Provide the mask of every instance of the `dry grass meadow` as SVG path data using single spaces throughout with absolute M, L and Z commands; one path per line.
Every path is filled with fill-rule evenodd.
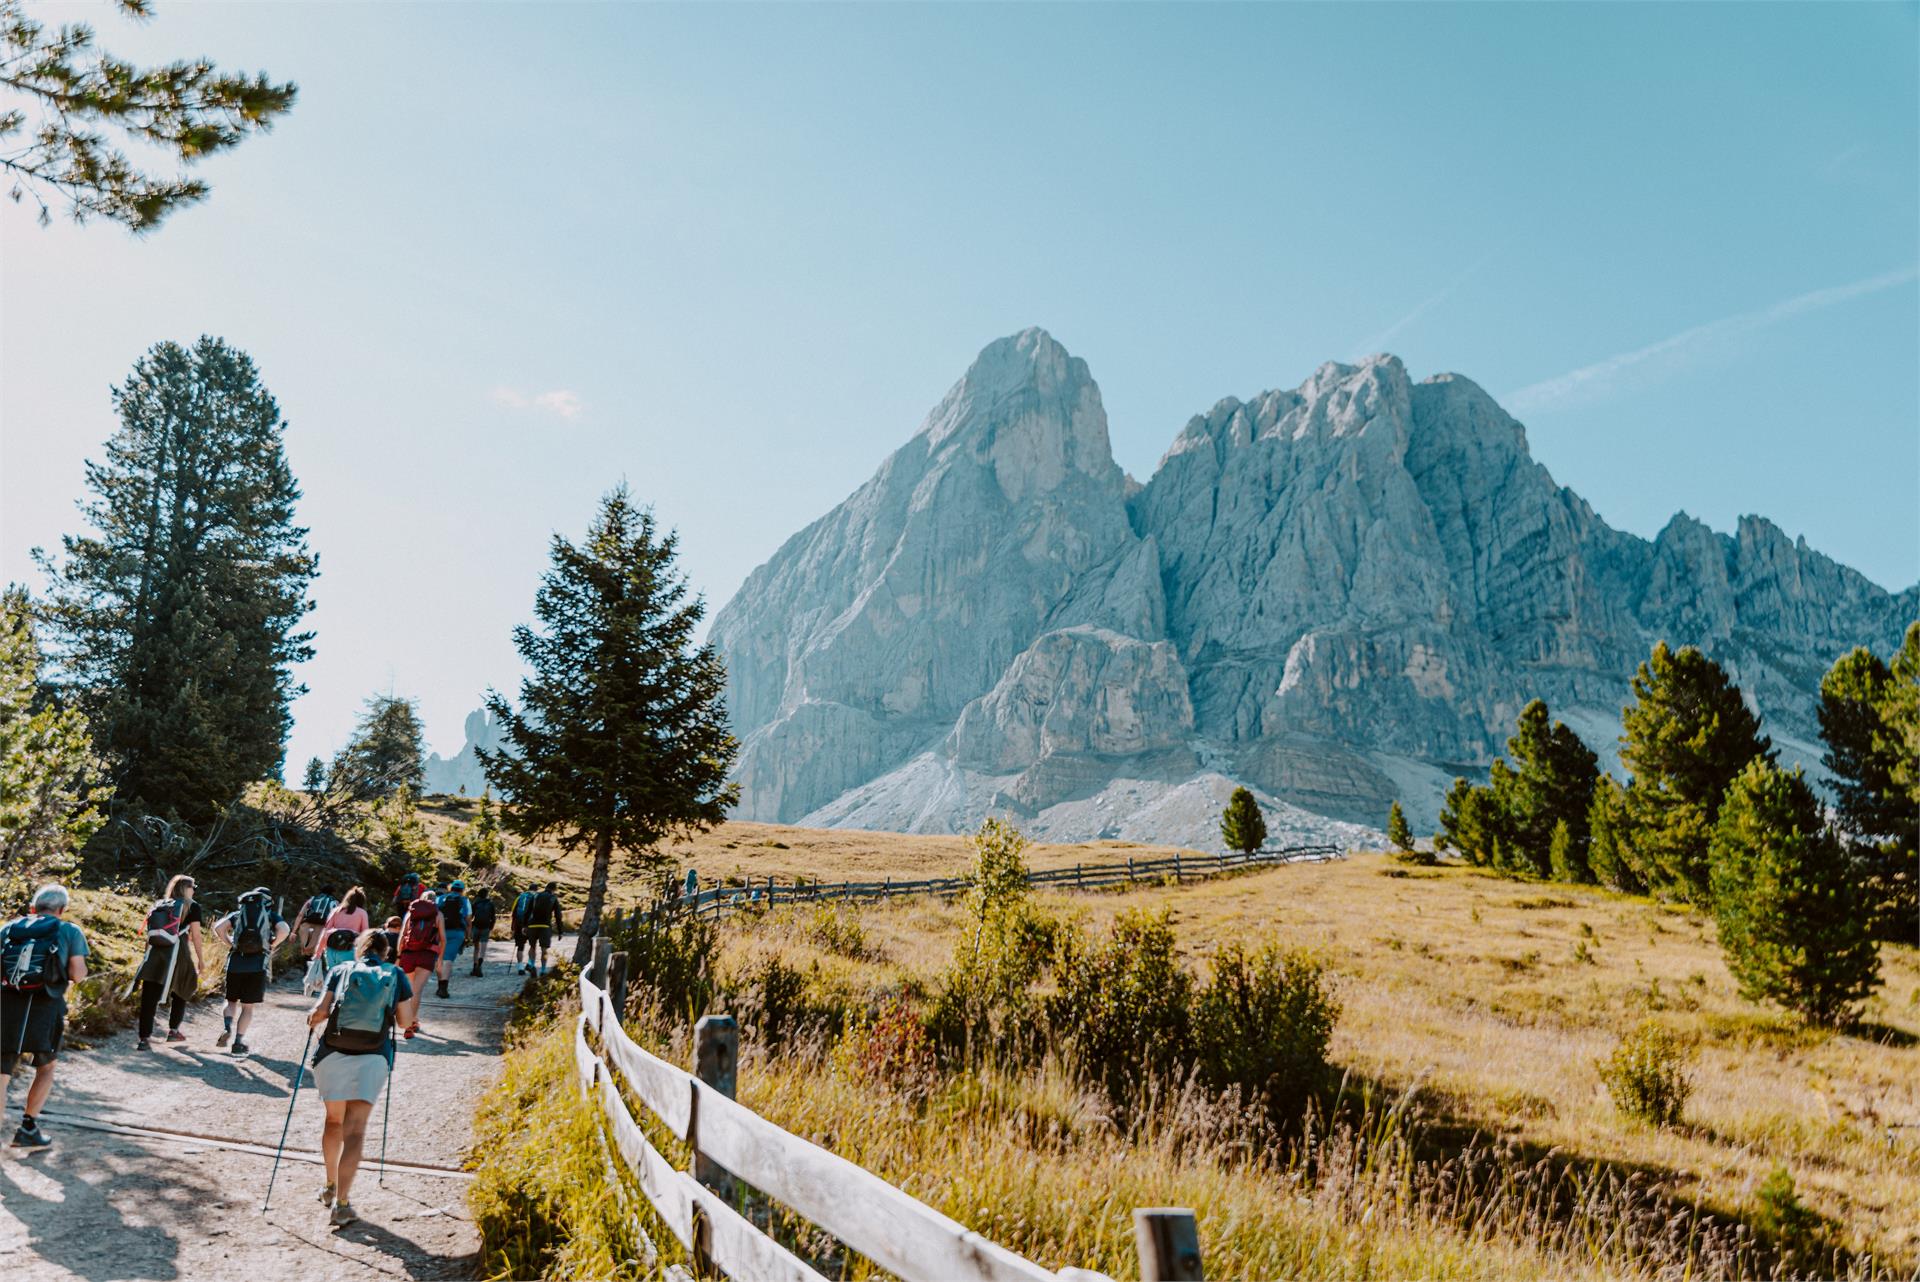
M 1329 1056 L 1383 1105 L 1412 1095 L 1427 1123 L 1423 1161 L 1468 1147 L 1502 1154 L 1510 1169 L 1569 1169 L 1654 1195 L 1658 1206 L 1698 1206 L 1723 1226 L 1754 1222 L 1759 1184 L 1783 1166 L 1832 1243 L 1860 1255 L 1853 1272 L 1914 1276 L 1920 1252 L 1920 951 L 1898 945 L 1882 950 L 1885 984 L 1854 1033 L 1814 1032 L 1740 998 L 1720 958 L 1710 918 L 1692 910 L 1594 889 L 1503 880 L 1466 867 L 1408 868 L 1381 854 L 1358 853 L 1341 862 L 1263 870 L 1180 886 L 1038 896 L 1044 910 L 1097 931 L 1126 907 L 1170 911 L 1186 965 L 1200 973 L 1222 942 L 1302 944 L 1320 954 L 1335 977 L 1342 1009 Z M 1581 1227 L 1545 1231 L 1556 1212 L 1516 1185 L 1498 1213 L 1432 1215 L 1432 1201 L 1381 1186 L 1407 1180 L 1355 1153 L 1343 1175 L 1325 1153 L 1313 1181 L 1248 1166 L 1172 1130 L 1120 1136 L 1055 1068 L 999 1079 L 991 1071 L 918 1102 L 889 1097 L 819 1059 L 757 1052 L 742 1065 L 741 1098 L 790 1129 L 829 1144 L 980 1230 L 1048 1264 L 1130 1269 L 1124 1211 L 1133 1204 L 1194 1204 L 1217 1275 L 1426 1276 L 1700 1275 L 1714 1263 L 1588 1240 L 1611 1215 L 1600 1205 Z M 960 907 L 923 898 L 862 906 L 794 906 L 732 914 L 721 927 L 722 971 L 739 975 L 776 956 L 850 1009 L 873 1009 L 898 992 L 927 990 L 947 963 L 964 924 Z M 829 831 L 735 822 L 666 852 L 676 868 L 696 867 L 705 883 L 727 877 L 914 878 L 961 871 L 971 857 L 966 838 Z M 1659 1129 L 1617 1113 L 1595 1068 L 1624 1032 L 1652 1017 L 1691 1045 L 1694 1091 L 1680 1126 Z M 1030 848 L 1033 867 L 1111 861 L 1155 850 L 1111 842 Z M 516 863 L 580 886 L 585 868 L 552 852 L 522 852 Z

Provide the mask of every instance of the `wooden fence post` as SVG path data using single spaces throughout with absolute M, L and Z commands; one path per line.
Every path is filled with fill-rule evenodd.
M 1190 1208 L 1141 1208 L 1134 1211 L 1135 1240 L 1142 1282 L 1202 1282 L 1203 1276 L 1196 1217 Z
M 627 996 L 628 974 L 628 956 L 624 951 L 611 953 L 609 958 L 607 991 L 612 1015 L 616 1024 L 623 1022 Z
M 1074 869 L 1076 889 L 1084 889 L 1084 881 L 1083 868 L 1082 864 L 1077 862 Z
M 695 1075 L 704 1084 L 728 1098 L 735 1098 L 739 1034 L 736 1020 L 730 1015 L 706 1015 L 697 1020 L 694 1032 Z M 689 1128 L 689 1142 L 694 1151 L 694 1177 L 724 1197 L 731 1197 L 731 1181 L 726 1171 L 705 1157 L 700 1150 L 698 1135 L 698 1094 L 696 1090 L 694 1111 Z
M 767 905 L 770 910 L 775 905 L 776 899 L 776 883 L 774 875 L 768 875 L 767 896 Z
M 1134 859 L 1130 855 L 1127 859 L 1127 880 L 1129 885 L 1133 884 L 1135 880 Z
M 605 988 L 608 961 L 611 951 L 611 940 L 604 934 L 596 933 L 592 941 L 592 950 L 588 973 L 588 978 L 598 987 Z
M 1177 849 L 1173 857 L 1174 863 L 1174 868 L 1177 884 L 1181 883 L 1183 879 L 1182 874 L 1182 855 Z

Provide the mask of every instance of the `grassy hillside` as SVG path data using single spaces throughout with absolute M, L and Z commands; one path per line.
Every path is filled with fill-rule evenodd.
M 1597 890 L 1506 881 L 1464 867 L 1410 868 L 1364 853 L 1340 863 L 1259 871 L 1203 883 L 1097 895 L 1044 894 L 1041 909 L 1098 931 L 1123 908 L 1147 906 L 1170 911 L 1184 962 L 1199 973 L 1224 942 L 1305 944 L 1326 959 L 1343 1007 L 1329 1056 L 1350 1082 L 1345 1098 L 1371 1097 L 1350 1131 L 1262 1165 L 1237 1149 L 1233 1122 L 1199 1099 L 1165 1100 L 1153 1124 L 1126 1134 L 1058 1064 L 953 1077 L 922 1093 L 877 1085 L 829 1035 L 776 1051 L 748 1045 L 741 1097 L 791 1129 L 816 1137 L 1040 1261 L 1127 1271 L 1126 1206 L 1165 1202 L 1198 1205 L 1212 1272 L 1485 1276 L 1528 1274 L 1709 1275 L 1781 1266 L 1778 1250 L 1746 1251 L 1781 1221 L 1761 1189 L 1783 1167 L 1846 1269 L 1911 1276 L 1920 1251 L 1920 953 L 1902 946 L 1883 951 L 1887 983 L 1853 1034 L 1809 1031 L 1738 998 L 1703 914 Z M 727 919 L 720 934 L 721 972 L 742 981 L 776 959 L 808 978 L 804 1006 L 857 1013 L 932 990 L 963 932 L 962 910 L 933 900 L 855 908 L 795 906 Z M 731 824 L 675 852 L 704 875 L 921 876 L 964 868 L 965 840 Z M 1680 1126 L 1660 1129 L 1619 1114 L 1596 1069 L 1623 1033 L 1651 1017 L 1690 1046 L 1694 1091 Z M 1126 855 L 1119 843 L 1031 850 L 1039 867 Z

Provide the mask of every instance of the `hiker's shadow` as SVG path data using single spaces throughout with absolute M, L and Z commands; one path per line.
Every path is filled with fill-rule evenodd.
M 101 1148 L 92 1147 L 58 1155 L 44 1153 L 0 1164 L 1 1203 L 28 1231 L 27 1252 L 41 1261 L 94 1282 L 135 1279 L 145 1282 L 167 1282 L 180 1277 L 178 1240 L 157 1224 L 130 1225 L 102 1190 L 133 1176 Z M 194 1217 L 177 1205 L 159 1217 L 177 1224 Z M 174 1201 L 164 1189 L 154 1191 L 164 1201 Z M 101 1176 L 95 1183 L 84 1178 L 89 1171 Z
M 196 1079 L 216 1089 L 238 1094 L 281 1096 L 288 1094 L 299 1066 L 290 1060 L 280 1060 L 258 1055 L 241 1058 L 226 1056 L 209 1056 L 194 1052 L 185 1052 L 183 1057 L 194 1062 L 199 1070 L 195 1075 Z M 267 1070 L 263 1073 L 249 1072 L 248 1065 Z
M 335 1236 L 379 1252 L 402 1266 L 410 1277 L 418 1279 L 444 1279 L 470 1276 L 474 1262 L 470 1256 L 443 1256 L 430 1254 L 413 1240 L 365 1220 L 358 1220 L 335 1231 Z

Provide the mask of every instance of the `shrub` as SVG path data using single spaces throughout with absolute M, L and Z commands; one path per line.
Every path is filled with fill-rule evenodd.
M 1027 842 L 1019 830 L 999 819 L 988 818 L 971 840 L 975 859 L 966 876 L 969 887 L 961 902 L 972 921 L 939 985 L 928 1023 L 938 1043 L 972 1057 L 991 1049 L 1015 1059 L 1023 1058 L 1032 1048 L 1033 985 L 1053 959 L 1060 926 L 1033 906 L 1024 857 Z
M 1868 912 L 1855 885 L 1853 864 L 1826 826 L 1821 804 L 1797 768 L 1787 772 L 1758 757 L 1735 777 L 1721 806 L 1709 851 L 1714 910 L 1727 963 L 1745 997 L 1778 1003 L 1810 1023 L 1845 1024 L 1881 980 Z
M 1193 982 L 1178 960 L 1169 915 L 1132 909 L 1118 915 L 1106 939 L 1094 946 L 1075 939 L 1064 949 L 1057 966 L 1058 991 L 1048 1004 L 1049 1024 L 1064 1034 L 1077 1068 L 1104 1089 L 1112 1104 L 1123 1111 L 1142 1085 L 1182 1070 L 1191 1058 L 1190 1008 Z
M 1777 1166 L 1756 1190 L 1756 1212 L 1753 1218 L 1756 1229 L 1776 1239 L 1789 1253 L 1805 1252 L 1814 1245 L 1821 1218 L 1799 1200 L 1791 1173 L 1783 1166 Z
M 1648 1020 L 1620 1040 L 1611 1055 L 1597 1066 L 1615 1106 L 1623 1113 L 1662 1127 L 1678 1124 L 1693 1086 L 1687 1068 L 1691 1055 L 1683 1043 L 1656 1021 Z
M 1415 840 L 1398 801 L 1394 800 L 1390 805 L 1386 830 L 1388 840 L 1395 849 L 1403 853 L 1413 853 L 1415 844 Z
M 863 960 L 872 956 L 864 930 L 858 919 L 845 912 L 838 906 L 823 905 L 815 908 L 807 923 L 806 933 L 815 944 L 829 952 L 853 960 Z
M 742 1022 L 770 1047 L 778 1047 L 813 1029 L 835 1030 L 843 1020 L 843 1013 L 836 1003 L 820 1000 L 816 995 L 820 990 L 818 969 L 806 974 L 775 957 L 766 957 L 742 975 L 732 995 Z
M 888 1001 L 874 1018 L 850 1024 L 842 1043 L 850 1070 L 860 1079 L 875 1082 L 906 1095 L 924 1099 L 937 1079 L 935 1050 L 922 1018 L 904 998 L 896 997 Z
M 1295 1120 L 1326 1075 L 1326 1048 L 1340 1009 L 1320 963 L 1305 951 L 1287 951 L 1270 944 L 1251 954 L 1239 943 L 1229 943 L 1215 956 L 1211 980 L 1197 993 L 1192 1012 L 1193 1043 L 1201 1080 L 1215 1088 L 1238 1088 L 1264 1106 L 1270 1119 L 1279 1125 Z
M 637 915 L 619 924 L 613 936 L 613 951 L 624 951 L 628 957 L 629 992 L 628 1014 L 659 1027 L 687 1024 L 707 1013 L 719 994 L 715 965 L 717 944 L 714 926 L 688 913 Z

